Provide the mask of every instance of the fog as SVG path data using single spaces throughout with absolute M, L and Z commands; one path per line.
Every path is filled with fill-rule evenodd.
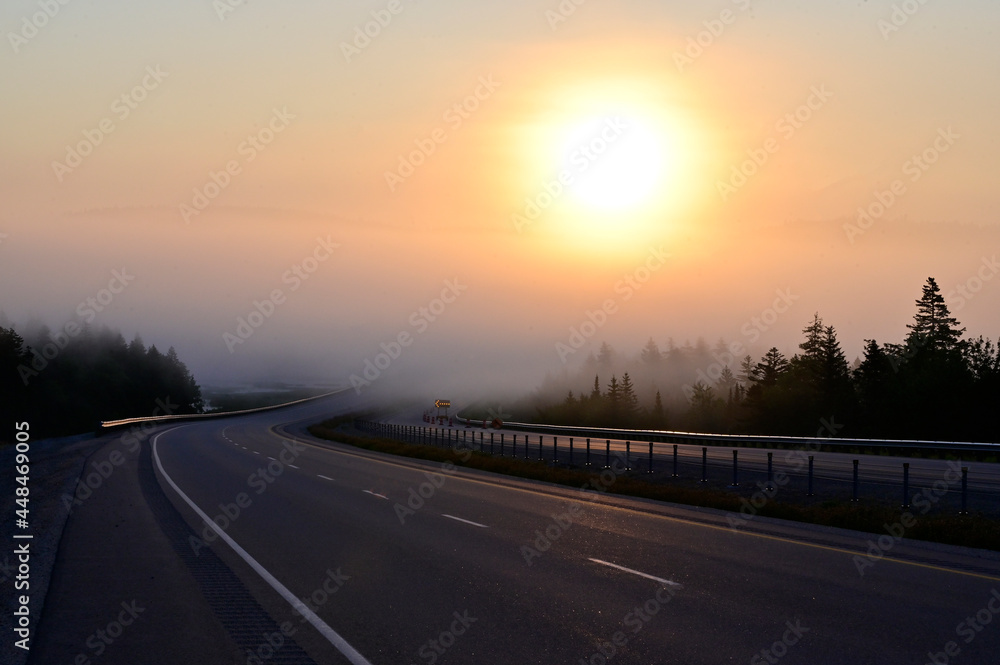
M 566 16 L 553 3 L 525 0 L 493 6 L 407 3 L 382 27 L 369 25 L 382 6 L 296 2 L 293 8 L 248 3 L 219 13 L 216 2 L 135 10 L 130 3 L 76 1 L 31 30 L 36 4 L 10 1 L 0 11 L 11 49 L 0 62 L 6 100 L 0 111 L 0 312 L 17 329 L 109 326 L 163 349 L 173 346 L 201 384 L 228 386 L 280 381 L 453 401 L 526 393 L 580 369 L 605 341 L 627 358 L 652 338 L 660 347 L 738 342 L 756 359 L 772 346 L 791 356 L 814 312 L 836 328 L 849 361 L 861 354 L 863 340 L 901 341 L 925 279 L 933 275 L 969 336 L 1000 334 L 998 268 L 996 86 L 989 86 L 1000 60 L 989 25 L 999 10 L 985 1 L 954 8 L 927 4 L 902 29 L 885 31 L 883 4 L 806 8 L 790 2 L 732 3 L 733 21 L 704 37 L 719 8 L 588 3 Z
M 162 348 L 174 346 L 201 384 L 232 385 L 268 380 L 327 385 L 354 385 L 362 391 L 384 391 L 429 399 L 443 395 L 455 401 L 532 391 L 547 377 L 576 372 L 605 341 L 623 356 L 635 356 L 650 337 L 661 346 L 736 341 L 757 359 L 772 345 L 791 356 L 815 311 L 836 328 L 850 361 L 861 353 L 862 340 L 901 341 L 927 275 L 937 278 L 953 312 L 973 335 L 995 336 L 1000 289 L 987 277 L 1000 234 L 996 228 L 954 224 L 928 224 L 886 223 L 851 245 L 839 221 L 787 223 L 753 229 L 707 225 L 665 245 L 645 248 L 617 261 L 551 256 L 498 233 L 385 229 L 357 220 L 273 211 L 220 211 L 192 226 L 178 226 L 171 210 L 90 211 L 36 224 L 5 240 L 2 281 L 7 285 L 3 313 L 16 324 L 43 322 L 56 332 L 70 323 L 110 326 Z

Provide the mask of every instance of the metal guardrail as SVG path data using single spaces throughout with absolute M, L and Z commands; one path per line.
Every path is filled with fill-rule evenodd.
M 202 414 L 175 414 L 171 415 L 139 417 L 100 422 L 100 429 L 108 430 L 135 424 L 155 422 L 174 422 L 220 418 L 236 416 L 269 411 L 317 400 L 344 392 L 351 388 L 341 388 L 327 393 L 280 404 L 234 411 Z
M 621 467 L 613 472 L 665 473 L 669 470 L 671 479 L 680 477 L 678 447 L 691 441 L 665 441 L 670 446 L 666 450 L 656 449 L 657 441 L 641 440 L 623 435 L 650 431 L 588 428 L 562 428 L 554 426 L 530 425 L 536 428 L 546 428 L 546 433 L 567 431 L 578 436 L 571 436 L 560 445 L 558 434 L 552 434 L 546 447 L 545 434 L 539 433 L 534 443 L 526 432 L 519 442 L 519 432 L 490 431 L 487 438 L 485 428 L 477 432 L 469 427 L 474 421 L 459 417 L 458 421 L 467 427 L 410 425 L 387 423 L 357 418 L 354 422 L 356 428 L 369 434 L 419 445 L 428 445 L 452 449 L 477 450 L 484 454 L 579 467 L 606 470 Z M 747 486 L 761 488 L 753 496 L 760 494 L 767 500 L 795 474 L 805 480 L 807 497 L 816 496 L 814 455 L 807 455 L 808 472 L 775 472 L 773 452 L 767 452 L 766 481 Z M 943 489 L 939 489 L 940 480 L 936 480 L 933 485 L 935 495 L 958 494 L 960 499 L 959 515 L 969 515 L 968 466 L 947 469 Z M 916 503 L 916 495 L 911 496 L 910 464 L 905 461 L 902 465 L 902 509 L 909 510 L 911 499 Z M 852 459 L 851 487 L 851 502 L 858 502 L 861 482 L 858 459 Z M 738 448 L 732 448 L 732 482 L 727 486 L 732 489 L 740 488 Z M 708 483 L 708 447 L 702 444 L 700 460 L 700 483 Z M 787 441 L 826 441 L 801 437 L 780 437 Z M 624 439 L 624 451 L 617 446 L 612 450 L 612 439 Z M 684 438 L 688 433 L 653 432 L 659 435 L 669 435 Z M 894 486 L 894 480 L 883 479 L 877 482 Z M 699 466 L 698 462 L 685 461 L 686 467 Z M 748 437 L 771 442 L 773 437 Z M 524 423 L 504 423 L 520 428 Z M 842 482 L 837 479 L 823 478 L 827 482 Z M 960 491 L 950 487 L 960 483 Z M 938 445 L 942 442 L 918 442 Z M 697 435 L 722 437 L 726 435 Z M 592 434 L 586 438 L 578 434 Z
M 880 449 L 891 448 L 910 449 L 947 450 L 958 452 L 1000 452 L 1000 443 L 955 442 L 922 440 L 830 438 L 699 433 L 674 431 L 563 426 L 509 421 L 502 424 L 506 428 L 557 435 L 577 436 L 601 439 L 617 439 L 647 442 L 744 447 L 760 444 L 788 447 L 814 448 L 821 446 Z M 455 419 L 465 424 L 476 424 L 482 421 L 459 417 Z

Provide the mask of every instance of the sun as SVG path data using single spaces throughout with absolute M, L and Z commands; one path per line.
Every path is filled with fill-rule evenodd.
M 586 208 L 596 211 L 621 211 L 634 210 L 650 203 L 664 177 L 665 165 L 663 139 L 642 120 L 632 115 L 608 115 L 590 117 L 573 125 L 566 133 L 562 148 L 562 174 L 568 175 L 570 191 L 574 200 Z
M 683 232 L 701 204 L 707 151 L 700 120 L 692 115 L 692 104 L 682 83 L 650 76 L 588 78 L 573 82 L 552 82 L 539 88 L 538 96 L 511 124 L 510 141 L 503 147 L 515 155 L 518 168 L 510 170 L 509 193 L 511 227 L 518 233 L 529 233 L 559 252 L 610 255 L 628 253 L 651 244 L 664 242 Z

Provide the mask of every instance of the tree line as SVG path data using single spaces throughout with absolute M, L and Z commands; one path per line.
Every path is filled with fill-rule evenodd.
M 146 347 L 138 335 L 129 343 L 118 330 L 82 326 L 72 337 L 60 331 L 54 334 L 46 326 L 37 326 L 23 337 L 12 327 L 0 326 L 0 386 L 3 398 L 0 408 L 1 421 L 9 426 L 16 421 L 29 421 L 37 436 L 55 436 L 91 431 L 103 420 L 173 413 L 200 413 L 203 409 L 202 391 L 172 346 L 164 354 L 154 345 Z
M 594 377 L 592 387 L 579 394 L 564 387 L 579 382 L 582 376 L 549 377 L 539 391 L 517 409 L 523 413 L 532 404 L 536 419 L 553 423 L 618 427 L 646 427 L 724 433 L 942 440 L 997 441 L 998 431 L 995 410 L 1000 401 L 1000 355 L 998 344 L 986 338 L 965 339 L 965 329 L 951 314 L 934 278 L 928 278 L 916 303 L 916 311 L 905 338 L 895 343 L 864 339 L 864 356 L 849 364 L 833 326 L 825 324 L 818 312 L 805 327 L 798 352 L 789 358 L 773 346 L 760 359 L 747 355 L 738 362 L 719 363 L 718 358 L 732 358 L 723 339 L 712 350 L 700 339 L 696 346 L 673 347 L 663 353 L 651 338 L 636 360 L 623 361 L 607 343 L 580 370 Z M 563 387 L 563 399 L 553 398 L 553 390 Z M 637 375 L 642 389 L 635 387 Z

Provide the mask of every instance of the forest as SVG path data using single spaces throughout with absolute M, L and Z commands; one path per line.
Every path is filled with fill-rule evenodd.
M 798 351 L 789 358 L 773 346 L 760 358 L 733 355 L 734 346 L 721 340 L 711 348 L 704 342 L 661 350 L 652 337 L 637 357 L 622 357 L 606 343 L 574 373 L 548 377 L 537 393 L 511 407 L 519 417 L 556 424 L 774 435 L 998 442 L 997 407 L 1000 403 L 1000 354 L 996 343 L 983 337 L 965 339 L 965 330 L 951 314 L 935 280 L 929 277 L 916 304 L 916 311 L 904 339 L 881 343 L 873 339 L 864 339 L 864 356 L 849 364 L 833 326 L 825 323 L 818 313 L 806 324 Z
M 29 421 L 36 436 L 56 436 L 94 431 L 100 421 L 120 418 L 202 412 L 203 404 L 200 387 L 172 347 L 164 354 L 154 345 L 146 347 L 138 335 L 128 343 L 120 332 L 104 327 L 97 329 L 85 325 L 54 332 L 42 325 L 31 326 L 23 337 L 11 326 L 0 325 L 0 421 L 7 423 Z

